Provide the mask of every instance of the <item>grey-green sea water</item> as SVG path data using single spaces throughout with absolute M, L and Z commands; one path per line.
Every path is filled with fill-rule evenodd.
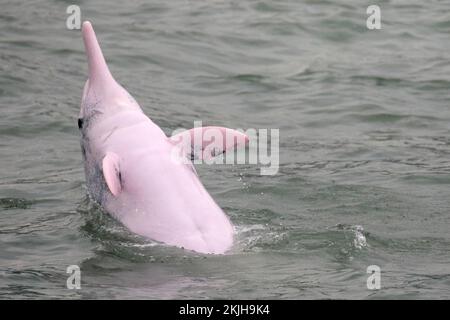
M 306 1 L 232 0 L 110 1 L 2 0 L 0 8 L 0 299 L 171 299 L 175 298 L 340 299 L 397 299 L 450 298 L 450 3 L 446 1 L 348 1 L 328 0 Z M 261 176 L 259 165 L 219 166 L 199 166 L 197 170 L 204 185 L 236 225 L 236 244 L 226 256 L 201 255 L 157 244 L 132 234 L 87 198 L 76 120 L 87 68 L 80 31 L 66 29 L 67 7 L 72 4 L 80 5 L 82 19 L 92 21 L 113 75 L 134 96 L 149 117 L 168 134 L 178 127 L 191 128 L 194 121 L 234 128 L 276 128 L 280 130 L 280 167 L 277 175 Z M 381 7 L 381 30 L 368 30 L 366 8 L 373 3 Z M 78 265 L 81 270 L 81 290 L 69 290 L 66 286 L 68 265 Z M 366 284 L 370 264 L 381 267 L 381 289 L 369 290 Z

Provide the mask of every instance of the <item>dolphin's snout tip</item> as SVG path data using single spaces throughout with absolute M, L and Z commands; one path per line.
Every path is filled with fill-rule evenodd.
M 90 21 L 87 20 L 82 23 L 82 33 L 85 34 L 92 30 L 93 30 L 93 29 L 92 25 Z
M 87 20 L 82 23 L 82 28 L 92 27 L 92 25 L 90 21 Z

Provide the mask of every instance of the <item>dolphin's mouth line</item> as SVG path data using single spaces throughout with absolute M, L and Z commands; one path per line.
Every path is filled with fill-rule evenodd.
M 132 128 L 136 126 L 141 125 L 146 121 L 144 120 L 140 120 L 142 121 L 137 121 L 133 123 L 127 125 L 121 126 L 116 125 L 108 132 L 102 140 L 103 144 L 104 143 L 115 133 Z
M 117 126 L 115 126 L 103 140 L 103 143 L 105 143 L 118 128 L 119 130 L 119 127 Z

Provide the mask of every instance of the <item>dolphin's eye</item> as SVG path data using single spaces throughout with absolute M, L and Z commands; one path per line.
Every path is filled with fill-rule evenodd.
M 81 129 L 82 129 L 83 125 L 83 120 L 84 119 L 80 118 L 78 120 L 78 128 Z

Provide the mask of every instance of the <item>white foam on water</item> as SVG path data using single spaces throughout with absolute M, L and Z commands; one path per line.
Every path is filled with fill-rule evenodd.
M 354 246 L 358 249 L 362 249 L 362 248 L 367 246 L 367 241 L 365 236 L 363 232 L 364 230 L 362 226 L 360 225 L 356 225 L 351 227 L 354 233 L 355 238 L 354 239 Z

